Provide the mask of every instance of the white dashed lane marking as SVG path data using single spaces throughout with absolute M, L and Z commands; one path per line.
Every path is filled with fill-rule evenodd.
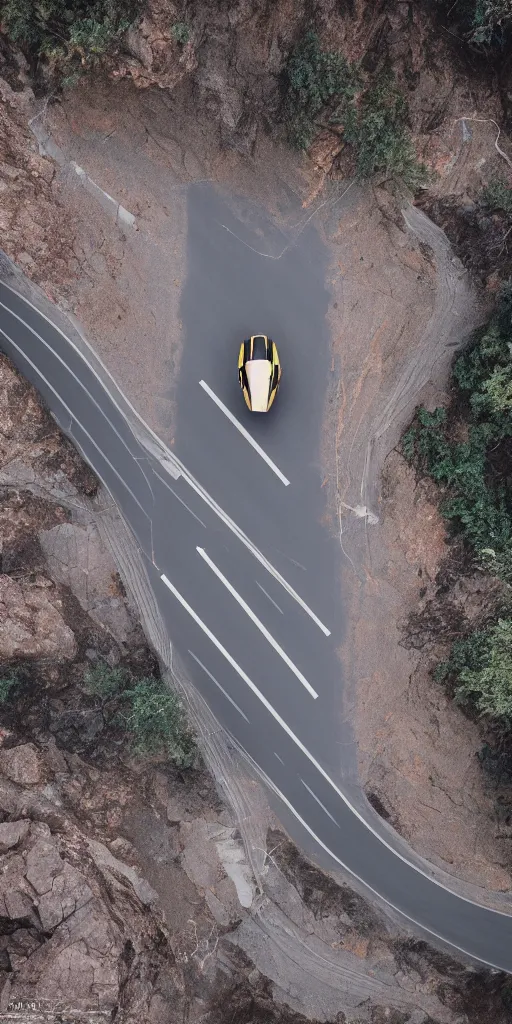
M 270 633 L 241 596 L 213 562 L 203 548 L 197 547 L 196 549 L 198 553 L 230 593 L 289 668 L 313 698 L 316 699 L 318 695 L 311 685 Z
M 285 486 L 289 486 L 290 481 L 283 474 L 272 460 L 231 412 L 217 396 L 205 381 L 201 380 L 199 384 L 217 406 L 266 463 Z

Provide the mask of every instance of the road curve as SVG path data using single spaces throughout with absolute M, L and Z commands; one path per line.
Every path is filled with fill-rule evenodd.
M 326 376 L 327 341 L 318 336 L 313 358 L 292 370 L 279 401 L 280 419 L 259 421 L 256 428 L 224 372 L 226 349 L 246 333 L 242 311 L 251 304 L 256 270 L 251 257 L 229 240 L 222 254 L 233 284 L 233 339 L 212 326 L 228 315 L 220 300 L 214 249 L 208 250 L 209 228 L 216 222 L 231 240 L 231 226 L 220 199 L 193 195 L 190 230 L 197 233 L 197 245 L 189 255 L 189 281 L 183 299 L 184 322 L 190 336 L 179 381 L 175 470 L 170 474 L 150 450 L 83 352 L 44 315 L 5 282 L 0 282 L 0 347 L 37 388 L 51 411 L 113 496 L 141 548 L 164 620 L 190 676 L 218 719 L 251 758 L 279 800 L 287 826 L 297 840 L 341 865 L 418 929 L 495 968 L 512 971 L 512 917 L 461 898 L 405 858 L 358 810 L 350 798 L 350 782 L 345 783 L 339 745 L 352 739 L 338 712 L 340 620 L 336 545 L 317 523 L 322 511 L 320 469 L 315 455 L 321 418 L 322 375 Z M 281 262 L 280 277 L 257 278 L 264 291 L 259 315 L 270 318 L 272 303 L 296 306 L 296 320 L 275 330 L 285 366 L 293 335 L 304 338 L 303 353 L 311 352 L 311 336 L 323 321 L 324 267 L 315 234 L 308 232 Z M 297 396 L 314 395 L 312 417 L 298 434 L 292 418 L 293 402 L 287 387 Z M 192 292 L 211 275 L 211 287 L 200 310 Z M 201 360 L 193 344 L 194 333 L 203 340 Z M 199 251 L 203 266 L 193 265 Z M 256 445 L 248 445 L 246 430 Z

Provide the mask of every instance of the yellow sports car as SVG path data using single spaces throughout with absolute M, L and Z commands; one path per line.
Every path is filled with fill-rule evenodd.
M 273 402 L 278 389 L 281 375 L 281 368 L 276 345 L 271 339 L 263 335 L 255 335 L 244 341 L 241 345 L 239 353 L 238 366 L 239 380 L 247 407 L 254 412 L 265 412 L 269 410 Z

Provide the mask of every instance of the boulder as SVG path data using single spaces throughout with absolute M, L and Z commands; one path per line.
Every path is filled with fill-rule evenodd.
M 8 749 L 0 750 L 0 773 L 12 781 L 24 786 L 35 785 L 41 781 L 41 771 L 38 752 L 33 744 L 27 743 Z
M 27 582 L 17 581 L 8 576 L 0 575 L 0 660 L 10 661 L 16 658 L 46 659 L 51 658 L 57 661 L 70 660 L 76 656 L 77 647 L 73 632 L 65 623 L 60 609 L 61 603 L 55 587 L 44 585 L 42 579 L 33 585 Z
M 0 823 L 0 854 L 4 854 L 9 850 L 16 846 L 26 838 L 30 827 L 30 821 L 26 819 L 17 821 Z

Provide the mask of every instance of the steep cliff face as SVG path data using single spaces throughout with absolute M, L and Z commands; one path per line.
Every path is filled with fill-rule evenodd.
M 262 0 L 240 0 L 236 3 L 188 4 L 183 14 L 177 5 L 150 1 L 141 22 L 128 32 L 126 43 L 133 60 L 124 61 L 122 56 L 113 76 L 130 76 L 138 86 L 156 85 L 164 89 L 191 90 L 198 109 L 217 122 L 220 142 L 250 150 L 260 129 L 278 135 L 282 130 L 282 74 L 292 48 L 305 32 L 313 27 L 326 49 L 340 51 L 349 61 L 356 62 L 372 76 L 390 65 L 410 107 L 410 121 L 418 153 L 442 180 L 433 189 L 445 190 L 442 183 L 454 164 L 454 147 L 461 137 L 462 116 L 503 120 L 502 98 L 508 95 L 505 78 L 500 89 L 496 88 L 495 72 L 481 60 L 467 62 L 462 44 L 439 24 L 435 5 L 381 0 L 372 4 L 359 0 L 342 5 L 334 0 L 266 2 Z M 313 154 L 330 170 L 343 149 L 335 132 L 324 132 Z M 173 38 L 173 24 L 186 26 L 186 42 L 182 45 Z M 459 165 L 456 179 L 450 181 L 450 191 L 465 191 Z

